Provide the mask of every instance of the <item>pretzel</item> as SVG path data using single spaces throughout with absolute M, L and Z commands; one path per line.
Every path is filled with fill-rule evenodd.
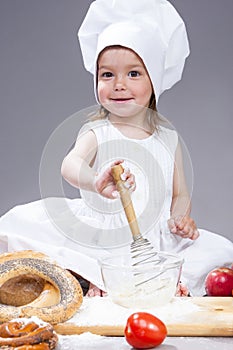
M 12 320 L 13 321 L 3 323 L 0 327 L 0 348 L 10 350 L 46 350 L 55 349 L 58 341 L 58 337 L 56 333 L 55 333 L 51 324 L 43 322 L 34 316 L 33 318 L 29 319 L 24 318 Z

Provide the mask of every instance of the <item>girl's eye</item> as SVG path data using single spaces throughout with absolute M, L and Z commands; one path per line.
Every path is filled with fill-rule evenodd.
M 137 71 L 130 71 L 128 75 L 131 77 L 137 77 L 141 74 Z
M 114 75 L 110 72 L 104 72 L 102 75 L 102 77 L 109 78 L 113 76 Z

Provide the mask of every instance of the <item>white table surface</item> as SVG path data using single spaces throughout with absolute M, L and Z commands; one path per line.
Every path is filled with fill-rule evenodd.
M 64 336 L 59 336 L 59 343 L 56 350 L 101 350 L 132 350 L 132 348 L 126 341 L 124 337 L 109 337 L 93 335 L 89 333 L 85 333 L 80 335 Z M 160 346 L 156 347 L 157 350 L 233 350 L 233 338 L 225 337 L 167 337 L 164 341 Z

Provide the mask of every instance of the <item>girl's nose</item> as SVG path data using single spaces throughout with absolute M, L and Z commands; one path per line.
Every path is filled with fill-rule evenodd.
M 120 74 L 121 75 L 117 75 L 115 78 L 114 86 L 114 90 L 118 91 L 119 90 L 124 90 L 126 89 L 126 85 L 124 77 Z

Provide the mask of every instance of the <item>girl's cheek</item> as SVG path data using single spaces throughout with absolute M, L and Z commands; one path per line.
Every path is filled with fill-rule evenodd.
M 99 82 L 98 83 L 97 91 L 98 95 L 98 98 L 100 102 L 105 100 L 106 96 L 105 86 L 101 81 Z
M 101 80 L 99 80 L 97 84 L 98 84 L 97 87 L 98 92 L 99 90 L 102 91 L 103 90 L 105 85 L 103 81 Z

